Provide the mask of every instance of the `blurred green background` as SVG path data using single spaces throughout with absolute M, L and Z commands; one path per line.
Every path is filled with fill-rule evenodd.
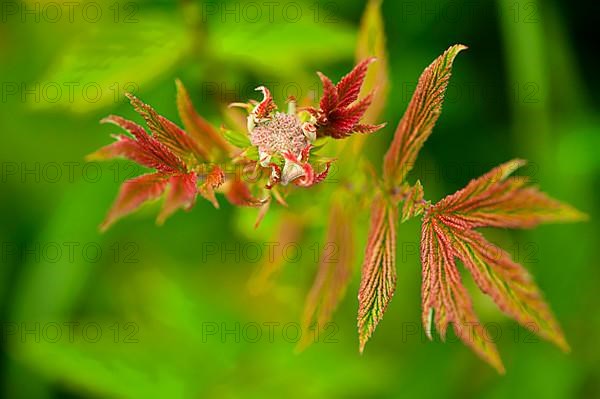
M 508 373 L 501 377 L 454 338 L 447 343 L 425 341 L 420 324 L 419 222 L 415 220 L 401 226 L 398 235 L 398 288 L 389 310 L 361 357 L 358 353 L 356 318 L 359 269 L 366 231 L 359 230 L 354 278 L 331 326 L 321 326 L 315 344 L 302 353 L 295 353 L 298 322 L 316 269 L 315 252 L 324 246 L 328 202 L 319 200 L 320 189 L 295 195 L 290 207 L 311 210 L 301 223 L 303 232 L 290 253 L 282 255 L 283 244 L 274 253 L 289 260 L 269 267 L 267 245 L 289 232 L 281 209 L 272 209 L 260 229 L 252 229 L 256 210 L 237 210 L 224 203 L 218 212 L 201 199 L 190 213 L 179 212 L 161 228 L 154 225 L 157 206 L 146 207 L 101 236 L 97 228 L 116 195 L 120 182 L 141 172 L 126 162 L 86 164 L 83 156 L 108 143 L 116 130 L 97 122 L 113 112 L 139 121 L 121 95 L 130 90 L 178 124 L 174 78 L 182 79 L 200 113 L 219 127 L 225 103 L 257 97 L 252 88 L 266 83 L 280 101 L 289 95 L 306 96 L 316 89 L 316 69 L 336 79 L 351 68 L 364 1 L 155 1 L 119 2 L 98 0 L 78 2 L 3 1 L 0 10 L 1 141 L 0 310 L 2 323 L 0 396 L 10 398 L 245 398 L 283 396 L 293 398 L 500 397 L 600 398 L 598 223 L 600 183 L 597 35 L 599 8 L 596 2 L 538 1 L 383 1 L 383 11 L 389 56 L 391 89 L 383 118 L 390 126 L 366 140 L 365 156 L 378 166 L 422 70 L 451 44 L 464 43 L 470 48 L 457 59 L 444 111 L 409 181 L 422 180 L 428 198 L 436 201 L 501 162 L 518 156 L 530 160 L 527 172 L 548 193 L 590 214 L 590 223 L 541 227 L 534 231 L 490 232 L 490 238 L 506 248 L 534 274 L 562 325 L 573 352 L 567 355 L 518 327 L 469 284 L 479 316 L 500 334 L 496 340 Z M 356 215 L 356 224 L 367 226 L 367 211 Z

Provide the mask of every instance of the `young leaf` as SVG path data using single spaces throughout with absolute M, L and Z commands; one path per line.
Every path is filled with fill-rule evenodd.
M 395 257 L 396 245 L 396 227 L 397 211 L 394 205 L 388 203 L 380 194 L 374 200 L 371 212 L 371 220 L 364 262 L 362 266 L 361 281 L 358 298 L 359 302 L 358 321 L 358 328 L 361 354 L 367 342 L 382 317 L 395 290 L 396 282 Z
M 519 160 L 513 160 L 493 169 L 481 177 L 473 180 L 463 189 L 445 198 L 427 210 L 423 222 L 421 245 L 421 256 L 423 268 L 423 320 L 427 330 L 429 313 L 434 311 L 436 327 L 443 338 L 448 323 L 453 323 L 458 336 L 498 370 L 503 373 L 501 362 L 493 345 L 485 340 L 455 266 L 455 258 L 459 259 L 473 276 L 476 283 L 481 290 L 492 298 L 499 308 L 525 326 L 566 351 L 569 347 L 557 322 L 542 297 L 540 291 L 524 268 L 512 260 L 509 254 L 493 245 L 474 229 L 480 227 L 529 228 L 543 222 L 581 220 L 585 216 L 573 208 L 550 198 L 533 187 L 526 187 L 527 178 L 509 176 L 526 162 Z
M 201 147 L 200 144 L 175 124 L 166 118 L 160 115 L 150 106 L 144 103 L 130 93 L 126 94 L 134 108 L 144 119 L 148 127 L 156 139 L 162 143 L 183 160 L 207 160 L 209 155 L 206 149 Z
M 384 179 L 388 185 L 393 186 L 401 184 L 409 171 L 411 170 L 420 150 L 430 134 L 440 114 L 445 93 L 451 74 L 451 70 L 453 62 L 458 53 L 467 48 L 462 45 L 454 45 L 445 52 L 426 68 L 419 79 L 416 89 L 406 111 L 397 128 L 392 142 L 384 160 Z
M 494 344 L 486 337 L 481 324 L 474 313 L 470 299 L 461 281 L 460 275 L 456 267 L 454 253 L 452 249 L 452 239 L 441 227 L 438 221 L 432 218 L 424 221 L 422 226 L 421 259 L 423 269 L 422 286 L 422 316 L 427 336 L 431 339 L 430 319 L 433 312 L 435 326 L 441 337 L 445 339 L 447 327 L 451 323 L 457 336 L 474 350 L 480 356 L 496 368 L 501 373 L 505 372 L 503 366 Z
M 425 206 L 424 195 L 423 188 L 419 180 L 413 187 L 412 186 L 409 190 L 402 209 L 402 217 L 401 222 L 404 223 L 409 219 L 413 217 L 417 216 L 423 213 Z
M 209 152 L 216 148 L 224 153 L 229 153 L 229 147 L 216 128 L 198 114 L 195 109 L 188 93 L 181 81 L 177 78 L 176 82 L 177 90 L 177 104 L 180 118 L 187 132 L 200 146 Z
M 306 109 L 317 119 L 317 133 L 319 137 L 328 136 L 338 139 L 343 139 L 355 133 L 372 133 L 384 127 L 386 124 L 376 125 L 361 124 L 360 122 L 373 100 L 373 93 L 369 94 L 361 100 L 357 101 L 364 82 L 369 64 L 375 61 L 375 58 L 369 58 L 361 62 L 336 85 L 334 86 L 331 80 L 323 74 L 318 72 L 320 78 L 323 85 L 323 95 L 320 101 L 319 109 L 310 108 Z
M 261 207 L 268 199 L 260 200 L 253 196 L 247 184 L 238 177 L 236 178 L 230 181 L 226 189 L 225 194 L 228 201 L 233 205 L 243 207 Z
M 523 177 L 509 177 L 515 170 L 525 165 L 525 161 L 516 159 L 499 166 L 477 179 L 472 180 L 465 188 L 443 199 L 431 211 L 440 214 L 440 218 L 447 224 L 463 229 L 470 229 L 479 227 L 530 228 L 545 222 L 568 222 L 585 220 L 586 216 L 574 208 L 551 198 L 534 187 L 526 187 L 527 179 Z
M 353 232 L 350 221 L 353 217 L 341 203 L 337 202 L 331 206 L 326 242 L 320 257 L 319 266 L 313 285 L 306 299 L 302 321 L 302 331 L 310 331 L 312 323 L 316 322 L 318 328 L 322 329 L 331 319 L 333 313 L 344 296 L 351 277 L 354 247 Z M 297 346 L 300 350 L 312 344 L 311 335 L 305 334 Z
M 546 304 L 538 288 L 529 274 L 522 266 L 514 262 L 508 253 L 488 242 L 480 233 L 470 230 L 453 232 L 458 239 L 455 245 L 456 255 L 470 272 L 478 286 L 482 291 L 491 297 L 500 309 L 524 326 L 560 347 L 563 351 L 568 351 L 569 347 L 560 328 L 550 309 Z
M 168 181 L 168 188 L 166 198 L 157 220 L 158 224 L 163 224 L 169 216 L 171 216 L 177 209 L 182 208 L 189 211 L 193 206 L 195 202 L 198 189 L 197 188 L 197 177 L 195 171 L 187 174 L 180 174 L 171 176 Z
M 189 209 L 194 205 L 198 191 L 195 159 L 203 154 L 195 141 L 173 123 L 158 114 L 149 106 L 130 95 L 129 97 L 136 110 L 143 116 L 154 135 L 149 135 L 141 126 L 117 116 L 108 116 L 102 122 L 115 124 L 130 133 L 132 137 L 122 135 L 116 136 L 117 141 L 88 156 L 88 159 L 105 159 L 121 156 L 158 171 L 154 180 L 147 178 L 134 179 L 124 184 L 116 202 L 102 226 L 103 231 L 109 227 L 115 220 L 139 207 L 144 201 L 159 197 L 168 185 L 169 189 L 163 208 L 156 221 L 161 224 L 179 208 Z M 200 193 L 216 204 L 213 189 L 224 182 L 213 176 L 208 185 L 201 186 Z
M 212 170 L 206 175 L 206 180 L 202 185 L 199 190 L 200 193 L 203 197 L 211 202 L 215 208 L 219 209 L 219 204 L 216 198 L 214 190 L 221 186 L 225 180 L 225 174 L 223 170 L 218 166 L 214 166 Z
M 145 202 L 159 198 L 163 193 L 169 180 L 163 175 L 155 173 L 143 175 L 125 182 L 122 186 L 118 196 L 113 206 L 101 226 L 101 230 L 105 231 L 116 221 L 122 217 L 134 211 Z
M 119 156 L 123 156 L 136 162 L 144 166 L 155 169 L 166 174 L 178 173 L 186 170 L 186 166 L 178 156 L 174 154 L 162 143 L 152 136 L 148 135 L 144 129 L 133 122 L 117 116 L 112 115 L 103 119 L 101 123 L 111 123 L 120 127 L 132 135 L 134 139 L 129 138 L 125 136 L 117 136 L 117 142 L 105 147 L 98 152 L 90 155 L 89 158 L 94 159 L 104 159 Z

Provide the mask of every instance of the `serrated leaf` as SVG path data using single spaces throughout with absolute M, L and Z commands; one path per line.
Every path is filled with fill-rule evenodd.
M 126 94 L 134 108 L 143 118 L 154 137 L 181 159 L 187 161 L 188 164 L 193 164 L 197 161 L 207 160 L 209 156 L 207 150 L 200 145 L 200 144 L 174 123 L 159 114 L 149 105 L 144 103 L 130 93 Z
M 375 58 L 369 58 L 360 62 L 335 85 L 328 77 L 321 73 L 317 73 L 321 80 L 323 87 L 323 93 L 318 110 L 310 107 L 306 110 L 316 118 L 318 137 L 330 136 L 335 139 L 343 139 L 355 133 L 369 134 L 381 129 L 386 124 L 370 125 L 360 122 L 373 100 L 373 92 L 358 100 L 366 75 L 369 65 L 374 62 Z
M 118 126 L 130 134 L 133 138 L 122 136 L 116 136 L 117 142 L 107 146 L 88 156 L 88 159 L 100 160 L 107 159 L 119 156 L 127 158 L 147 167 L 155 169 L 163 173 L 168 174 L 178 173 L 185 170 L 186 166 L 181 159 L 162 143 L 152 136 L 148 135 L 146 131 L 140 126 L 133 122 L 115 115 L 111 115 L 103 119 L 100 123 L 109 123 Z
M 492 298 L 499 308 L 527 328 L 555 344 L 563 350 L 568 352 L 569 348 L 559 325 L 547 304 L 546 304 L 540 291 L 526 269 L 513 261 L 507 252 L 488 242 L 480 233 L 471 230 L 461 231 L 453 230 L 457 240 L 454 247 L 457 256 L 469 271 L 480 289 Z
M 473 349 L 476 353 L 502 373 L 504 369 L 495 345 L 486 338 L 482 325 L 477 318 L 473 310 L 471 301 L 461 281 L 460 274 L 457 269 L 451 245 L 452 239 L 445 234 L 437 220 L 433 219 L 426 219 L 422 227 L 421 252 L 421 261 L 423 269 L 422 286 L 422 318 L 428 337 L 432 340 L 432 334 L 428 328 L 432 310 L 434 317 L 434 323 L 441 337 L 445 339 L 447 327 L 451 323 L 456 334 L 462 341 Z
M 423 188 L 419 180 L 415 185 L 409 189 L 408 193 L 403 205 L 402 212 L 402 217 L 401 222 L 404 223 L 409 219 L 419 215 L 423 213 L 425 207 L 424 196 Z
M 169 216 L 170 216 L 178 209 L 182 208 L 186 210 L 190 210 L 194 206 L 197 194 L 197 177 L 195 171 L 187 174 L 180 174 L 172 176 L 168 179 L 168 188 L 164 204 L 157 220 L 158 224 L 163 224 Z
M 427 210 L 423 222 L 421 244 L 421 257 L 423 268 L 422 296 L 423 300 L 423 322 L 427 329 L 430 312 L 434 310 L 436 327 L 443 338 L 448 324 L 452 323 L 458 336 L 500 372 L 504 371 L 493 343 L 486 341 L 482 328 L 473 312 L 469 297 L 460 281 L 460 276 L 456 268 L 455 259 L 459 259 L 473 276 L 476 283 L 481 290 L 492 298 L 499 308 L 525 326 L 566 351 L 569 347 L 558 324 L 536 285 L 523 267 L 512 260 L 509 254 L 493 245 L 474 229 L 479 227 L 528 228 L 544 222 L 581 220 L 585 216 L 573 208 L 554 200 L 532 187 L 526 187 L 527 178 L 509 176 L 526 162 L 521 160 L 513 160 L 493 169 L 481 177 L 473 180 L 463 189 L 445 198 Z
M 419 79 L 417 86 L 408 107 L 397 128 L 392 142 L 384 160 L 384 178 L 387 184 L 392 186 L 401 184 L 408 173 L 412 168 L 420 150 L 430 134 L 440 114 L 445 93 L 451 74 L 451 70 L 453 62 L 458 53 L 468 47 L 461 45 L 454 45 L 445 52 L 426 68 Z
M 116 221 L 126 215 L 134 211 L 145 202 L 159 198 L 163 193 L 167 185 L 168 179 L 163 175 L 156 173 L 143 175 L 125 182 L 122 186 L 115 202 L 101 226 L 101 230 L 105 231 Z
M 358 328 L 361 353 L 377 325 L 381 320 L 395 290 L 396 284 L 395 256 L 396 246 L 396 236 L 395 227 L 397 215 L 397 211 L 394 205 L 388 203 L 382 196 L 377 196 L 373 203 L 371 213 L 371 219 L 365 256 L 362 268 L 359 293 Z
M 443 199 L 433 208 L 431 212 L 439 213 L 446 224 L 456 226 L 462 229 L 483 227 L 520 228 L 531 228 L 541 223 L 554 222 L 568 222 L 585 220 L 587 216 L 574 208 L 549 197 L 535 187 L 526 186 L 528 180 L 524 177 L 508 177 L 515 171 L 527 163 L 517 159 L 498 166 L 479 178 L 473 180 L 463 189 Z

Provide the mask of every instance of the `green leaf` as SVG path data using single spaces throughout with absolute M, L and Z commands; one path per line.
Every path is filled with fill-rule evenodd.
M 306 10 L 310 6 L 306 4 L 302 18 L 297 21 L 293 22 L 276 19 L 271 23 L 266 16 L 256 23 L 245 23 L 227 24 L 217 21 L 211 26 L 215 29 L 210 31 L 209 52 L 215 57 L 221 59 L 225 62 L 241 64 L 261 74 L 267 72 L 276 76 L 283 76 L 293 78 L 294 82 L 298 82 L 298 74 L 301 74 L 307 64 L 313 64 L 317 62 L 334 61 L 346 58 L 352 54 L 354 47 L 355 35 L 351 27 L 340 20 L 331 24 L 316 22 Z
M 151 11 L 138 14 L 136 23 L 103 23 L 94 24 L 73 37 L 72 41 L 64 45 L 62 52 L 57 55 L 48 72 L 40 84 L 43 96 L 42 101 L 31 103 L 35 109 L 45 109 L 58 107 L 79 113 L 88 112 L 126 102 L 123 96 L 124 92 L 138 93 L 141 89 L 172 68 L 190 48 L 191 37 L 184 24 L 173 14 L 155 11 Z
M 246 134 L 231 130 L 223 130 L 223 136 L 229 143 L 238 148 L 243 149 L 247 148 L 252 146 L 250 140 Z

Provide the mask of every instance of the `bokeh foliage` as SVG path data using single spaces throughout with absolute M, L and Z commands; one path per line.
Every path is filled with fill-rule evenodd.
M 281 2 L 271 22 L 266 7 L 256 23 L 240 11 L 251 2 L 222 1 L 136 2 L 93 1 L 104 13 L 97 23 L 87 21 L 76 10 L 72 24 L 66 14 L 57 22 L 20 13 L 23 7 L 43 9 L 50 2 L 16 1 L 17 15 L 3 4 L 0 36 L 2 196 L 0 299 L 3 327 L 2 396 L 14 398 L 94 397 L 270 397 L 286 392 L 288 397 L 536 397 L 559 398 L 600 396 L 599 348 L 595 341 L 600 331 L 596 292 L 600 279 L 597 244 L 599 192 L 598 78 L 593 67 L 592 44 L 588 28 L 593 10 L 563 1 L 383 1 L 383 11 L 389 58 L 390 87 L 384 115 L 390 126 L 363 142 L 364 155 L 378 166 L 423 68 L 452 43 L 466 43 L 470 49 L 456 63 L 443 114 L 414 171 L 435 201 L 497 164 L 517 156 L 531 160 L 527 172 L 553 195 L 590 214 L 591 223 L 544 227 L 533 232 L 495 232 L 488 237 L 506 248 L 533 273 L 562 325 L 573 351 L 569 356 L 534 338 L 499 313 L 484 296 L 473 297 L 482 321 L 498 323 L 502 336 L 497 340 L 509 373 L 501 378 L 454 339 L 452 344 L 428 343 L 420 325 L 420 275 L 417 222 L 407 223 L 398 232 L 398 288 L 387 314 L 364 355 L 358 355 L 355 323 L 358 269 L 365 241 L 368 212 L 356 212 L 354 223 L 359 226 L 353 282 L 334 319 L 336 343 L 319 342 L 300 354 L 294 354 L 295 343 L 276 334 L 272 343 L 265 337 L 257 343 L 202 334 L 208 324 L 297 323 L 317 266 L 311 247 L 325 240 L 330 201 L 313 199 L 331 192 L 319 189 L 290 199 L 290 209 L 301 209 L 301 216 L 291 220 L 288 211 L 273 208 L 258 231 L 253 229 L 255 210 L 214 209 L 202 202 L 189 214 L 180 212 L 160 228 L 153 224 L 158 205 L 148 207 L 101 236 L 97 228 L 123 180 L 135 173 L 125 161 L 85 168 L 84 156 L 107 142 L 111 131 L 97 121 L 110 112 L 136 118 L 120 94 L 129 89 L 176 122 L 175 76 L 184 81 L 200 113 L 219 126 L 225 102 L 247 99 L 258 84 L 279 85 L 272 90 L 280 103 L 285 97 L 284 89 L 316 90 L 316 69 L 338 78 L 353 64 L 358 25 L 366 4 L 361 1 L 317 2 L 307 1 Z M 298 242 L 304 253 L 298 262 L 266 265 L 233 256 L 207 255 L 208 243 L 221 247 L 271 242 L 275 237 Z M 32 334 L 8 340 L 6 327 L 13 324 L 72 322 L 101 324 L 104 333 L 98 343 L 39 340 Z M 57 263 L 21 250 L 65 242 L 96 243 L 104 252 L 98 261 L 86 261 L 79 251 L 71 263 L 64 254 Z M 298 21 L 280 11 L 290 2 L 304 14 Z M 98 102 L 80 89 L 87 84 L 102 90 Z M 135 323 L 137 342 L 123 342 L 129 323 Z M 117 344 L 110 328 L 116 324 L 121 335 Z M 68 96 L 68 83 L 77 83 L 73 99 Z M 54 179 L 53 164 L 58 164 L 62 175 Z M 21 95 L 23 83 L 35 93 Z M 221 8 L 235 9 L 234 14 L 221 14 Z M 127 253 L 139 262 L 125 262 Z

